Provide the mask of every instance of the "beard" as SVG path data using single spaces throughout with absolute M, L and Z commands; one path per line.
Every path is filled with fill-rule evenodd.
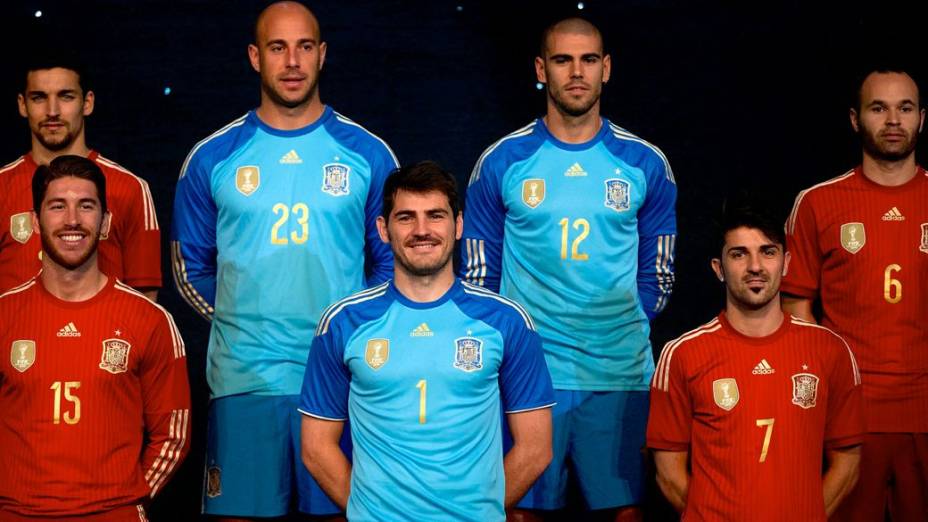
M 41 132 L 33 132 L 34 136 L 41 145 L 46 149 L 50 151 L 56 152 L 67 149 L 74 141 L 76 134 L 65 123 L 65 128 L 66 132 L 62 135 L 47 136 Z
M 97 251 L 99 240 L 99 234 L 94 234 L 82 227 L 73 227 L 65 230 L 70 230 L 79 231 L 88 235 L 91 239 L 91 243 L 85 252 L 75 261 L 70 261 L 65 258 L 60 251 L 55 248 L 52 233 L 48 232 L 43 229 L 40 236 L 43 252 L 47 256 L 55 263 L 68 270 L 74 270 L 85 264 Z
M 414 264 L 407 258 L 402 250 L 404 246 L 394 246 L 391 241 L 391 246 L 394 256 L 394 262 L 400 266 L 407 274 L 417 277 L 426 277 L 435 275 L 442 271 L 448 264 L 451 260 L 453 249 L 448 249 L 448 251 L 438 259 L 431 263 L 425 264 Z
M 579 117 L 587 114 L 600 99 L 600 92 L 594 92 L 592 96 L 586 100 L 582 99 L 577 101 L 572 100 L 559 89 L 553 89 L 549 88 L 548 95 L 560 112 L 572 117 Z
M 863 122 L 859 121 L 859 134 L 862 142 L 862 146 L 867 154 L 877 160 L 891 162 L 904 160 L 910 156 L 914 151 L 916 147 L 918 139 L 918 131 L 912 132 L 905 131 L 907 136 L 905 140 L 896 144 L 888 143 L 877 136 L 878 133 L 873 131 L 865 126 Z

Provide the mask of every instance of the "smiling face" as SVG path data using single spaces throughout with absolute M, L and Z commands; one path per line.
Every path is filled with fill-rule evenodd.
M 92 92 L 83 93 L 77 72 L 68 69 L 57 67 L 30 71 L 27 75 L 25 91 L 18 96 L 19 112 L 28 122 L 33 138 L 33 146 L 40 146 L 51 152 L 64 151 L 77 141 L 83 143 L 85 116 L 90 115 L 93 109 L 94 97 Z
M 759 310 L 769 305 L 778 298 L 781 279 L 789 260 L 789 255 L 784 252 L 783 245 L 773 241 L 758 229 L 743 226 L 728 231 L 725 235 L 725 241 L 721 258 L 712 259 L 712 267 L 717 276 L 726 284 L 728 305 L 743 310 Z M 773 305 L 779 307 L 778 299 Z
M 611 60 L 609 55 L 604 55 L 601 37 L 597 31 L 587 30 L 578 33 L 568 29 L 563 30 L 555 28 L 546 37 L 543 56 L 537 57 L 535 63 L 537 80 L 547 86 L 549 112 L 555 110 L 565 115 L 575 117 L 584 115 L 594 109 L 598 112 L 599 103 L 603 84 L 609 79 L 611 68 Z
M 395 192 L 393 207 L 387 220 L 378 217 L 378 227 L 382 240 L 390 243 L 394 255 L 396 270 L 401 270 L 407 275 L 415 277 L 427 277 L 446 271 L 450 274 L 452 267 L 450 263 L 455 241 L 460 239 L 463 226 L 460 214 L 455 218 L 447 196 L 438 190 L 419 193 L 400 189 Z
M 92 181 L 71 176 L 55 179 L 49 183 L 38 214 L 33 213 L 33 226 L 40 230 L 45 262 L 52 262 L 68 270 L 74 270 L 84 267 L 87 263 L 94 262 L 100 233 L 105 221 L 109 218 L 109 214 L 103 210 L 95 185 Z
M 850 115 L 852 127 L 860 135 L 865 154 L 879 161 L 900 161 L 909 158 L 914 152 L 924 120 L 925 112 L 919 108 L 919 93 L 916 84 L 907 74 L 894 72 L 874 72 L 869 75 L 861 85 L 858 109 L 851 109 Z

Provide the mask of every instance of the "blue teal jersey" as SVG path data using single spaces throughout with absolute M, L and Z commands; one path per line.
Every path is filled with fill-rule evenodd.
M 586 391 L 647 390 L 654 366 L 649 339 L 649 320 L 665 307 L 673 285 L 673 257 L 676 229 L 675 210 L 676 188 L 669 162 L 659 149 L 604 119 L 598 134 L 584 144 L 567 144 L 553 137 L 540 119 L 498 141 L 482 154 L 472 173 L 466 197 L 461 272 L 467 281 L 488 287 L 523 304 L 538 325 L 555 388 Z
M 308 351 L 319 316 L 329 304 L 370 284 L 380 283 L 392 276 L 392 254 L 376 233 L 376 217 L 381 213 L 383 180 L 398 164 L 386 143 L 328 107 L 316 122 L 299 130 L 283 131 L 268 127 L 251 111 L 197 144 L 186 158 L 177 186 L 172 225 L 172 258 L 175 281 L 180 294 L 199 313 L 212 321 L 207 362 L 207 378 L 213 398 L 235 394 L 298 395 Z
M 353 521 L 380 520 L 407 520 L 504 521 L 504 480 L 500 412 L 514 413 L 553 406 L 554 397 L 539 338 L 527 313 L 517 304 L 483 288 L 456 281 L 443 297 L 431 303 L 416 303 L 405 298 L 390 282 L 354 295 L 330 307 L 322 317 L 308 358 L 299 411 L 314 417 L 332 420 L 350 419 L 353 448 L 353 464 L 347 518 Z

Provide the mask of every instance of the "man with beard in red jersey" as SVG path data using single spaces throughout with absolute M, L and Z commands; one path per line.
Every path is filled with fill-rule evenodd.
M 138 292 L 98 268 L 98 239 L 110 219 L 106 196 L 106 177 L 94 161 L 69 154 L 37 168 L 32 180 L 33 208 L 30 225 L 39 233 L 44 254 L 40 274 L 0 296 L 0 345 L 10 349 L 8 362 L 0 365 L 0 411 L 5 412 L 0 421 L 0 521 L 59 520 L 67 516 L 95 522 L 146 520 L 144 505 L 164 487 L 188 451 L 190 403 L 184 343 L 169 313 Z
M 783 285 L 784 307 L 795 315 L 813 321 L 813 301 L 821 300 L 821 323 L 846 338 L 859 361 L 863 380 L 864 410 L 867 433 L 862 450 L 860 482 L 836 516 L 838 520 L 883 522 L 887 511 L 895 521 L 923 520 L 928 510 L 928 333 L 924 321 L 928 313 L 928 173 L 915 162 L 915 147 L 925 119 L 916 82 L 902 69 L 871 69 L 860 83 L 855 104 L 850 110 L 850 123 L 862 140 L 863 164 L 842 175 L 800 192 L 786 225 L 788 246 L 794 259 Z

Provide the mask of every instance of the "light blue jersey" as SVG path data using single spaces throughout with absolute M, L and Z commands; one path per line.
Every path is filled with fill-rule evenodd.
M 250 112 L 196 145 L 185 161 L 177 186 L 172 227 L 172 262 L 179 294 L 197 311 L 212 322 L 207 363 L 207 378 L 213 398 L 236 394 L 298 395 L 309 346 L 319 317 L 327 305 L 366 286 L 386 280 L 392 273 L 392 254 L 376 233 L 376 218 L 381 210 L 383 181 L 398 163 L 386 143 L 328 107 L 312 125 L 291 131 L 272 129 Z
M 586 144 L 567 144 L 553 137 L 540 119 L 494 143 L 479 159 L 471 176 L 466 198 L 462 274 L 467 281 L 488 287 L 525 305 L 538 325 L 555 388 L 586 391 L 647 390 L 654 366 L 649 339 L 649 320 L 665 307 L 672 289 L 676 187 L 668 161 L 656 147 L 603 119 L 601 130 Z
M 310 416 L 333 420 L 350 419 L 354 454 L 347 518 L 353 521 L 384 520 L 442 520 L 491 522 L 505 520 L 503 457 L 500 409 L 512 413 L 553 406 L 553 391 L 537 334 L 527 313 L 518 305 L 487 290 L 457 281 L 440 299 L 429 303 L 415 303 L 402 296 L 391 282 L 354 295 L 332 306 L 323 316 L 314 339 L 303 383 L 300 411 Z

